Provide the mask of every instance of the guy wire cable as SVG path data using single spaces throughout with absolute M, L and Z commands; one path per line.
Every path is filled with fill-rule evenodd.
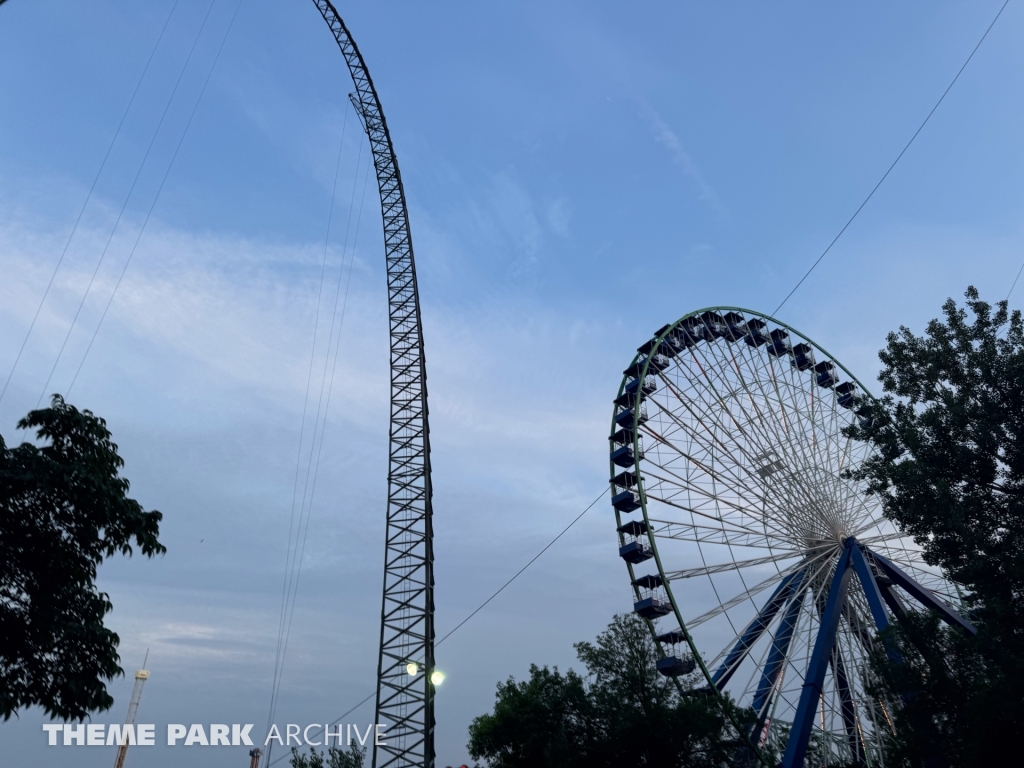
M 141 162 L 95 267 L 51 369 L 44 384 L 36 406 L 38 408 L 46 394 L 47 390 L 89 294 L 129 203 L 136 186 L 159 134 L 165 119 L 206 25 L 216 0 L 211 0 L 210 4 L 169 97 Z
M 120 285 L 130 264 L 158 201 L 168 177 L 201 102 L 234 23 L 243 0 L 238 0 L 230 21 L 218 48 L 217 53 L 207 75 L 191 113 L 160 183 L 155 196 L 139 231 L 135 241 L 97 325 L 66 393 L 70 393 L 79 376 Z
M 307 486 L 309 482 L 309 472 L 312 467 L 312 488 L 309 494 L 309 505 L 306 505 L 306 488 L 304 488 L 302 507 L 305 511 L 305 525 L 303 526 L 301 509 L 298 528 L 302 530 L 302 544 L 293 563 L 295 574 L 294 586 L 292 590 L 281 654 L 281 673 L 283 677 L 283 666 L 289 642 L 305 548 L 312 511 L 312 506 L 326 426 L 327 419 L 341 339 L 341 332 L 347 307 L 348 290 L 354 265 L 356 245 L 372 160 L 369 156 L 364 171 L 361 200 L 357 217 L 348 272 L 348 279 L 345 285 L 345 296 L 342 304 L 341 321 L 338 325 L 338 333 L 327 391 L 327 399 L 322 423 L 319 419 L 320 404 L 315 422 L 310 455 L 310 467 L 307 467 Z M 359 163 L 362 158 L 362 143 L 357 161 L 345 237 L 342 251 L 343 255 L 331 324 L 331 339 L 334 337 L 333 329 L 338 315 L 338 301 L 344 269 L 344 255 L 347 251 L 355 192 L 358 187 Z M 330 362 L 330 353 L 331 342 L 329 338 L 325 364 L 324 375 L 321 385 L 321 400 L 323 396 L 323 385 L 327 381 L 327 367 Z M 315 466 L 313 464 L 312 452 L 316 442 L 317 426 L 320 422 L 320 437 Z M 272 709 L 276 714 L 276 706 L 279 699 L 280 678 Z M 268 749 L 268 761 L 272 752 L 273 744 Z M 267 725 L 268 731 L 273 719 L 273 713 Z M 299 547 L 297 530 L 296 535 L 296 547 Z
M 776 316 L 780 310 L 814 270 L 858 215 L 881 185 L 923 129 L 979 49 L 1010 0 L 1005 1 L 966 60 L 926 117 L 902 150 L 867 196 L 835 237 L 789 293 L 771 314 Z
M 1022 272 L 1024 272 L 1024 265 L 1023 263 L 1015 278 L 1009 290 L 1005 300 L 1008 301 L 1019 279 Z
M 296 502 L 298 498 L 298 481 L 302 459 L 306 417 L 316 355 L 316 346 L 319 330 L 323 288 L 325 279 L 331 229 L 334 216 L 337 189 L 346 134 L 348 114 L 346 110 L 336 163 L 336 167 L 324 244 L 320 285 L 318 292 L 311 356 L 304 399 L 302 420 L 293 489 L 281 608 L 280 612 L 275 666 L 268 719 L 268 729 L 275 713 L 286 646 L 286 628 L 288 624 L 289 607 L 293 601 L 293 585 L 296 581 L 296 569 L 300 534 L 305 507 L 305 488 L 296 525 L 295 516 Z M 311 464 L 315 443 L 320 404 L 314 420 L 309 459 Z M 344 265 L 344 249 L 342 255 L 342 265 L 339 271 L 339 288 Z M 330 355 L 330 337 L 326 355 Z M 327 360 L 323 367 L 326 374 Z
M 345 283 L 345 295 L 341 305 L 341 321 L 338 325 L 337 341 L 335 341 L 334 326 L 337 320 L 342 280 L 345 273 L 344 253 L 348 251 L 348 236 L 351 229 L 351 209 L 354 204 L 354 196 L 357 186 L 359 169 L 357 165 L 343 251 L 343 258 L 339 275 L 324 370 L 321 383 L 320 401 L 318 405 L 301 507 L 298 527 L 302 530 L 302 543 L 293 564 L 296 570 L 282 652 L 282 663 L 287 650 L 307 537 L 311 518 L 312 508 L 334 379 L 341 340 L 341 334 L 347 307 L 348 288 L 350 284 L 355 255 L 355 240 L 352 249 L 352 255 L 348 261 L 348 279 Z M 368 157 L 363 179 L 362 194 L 355 234 L 357 239 L 359 226 L 369 174 L 371 159 Z M 334 344 L 333 364 L 331 364 L 331 346 L 333 340 Z M 313 446 L 316 445 L 316 461 L 313 460 Z M 323 401 L 325 386 L 327 390 L 326 405 Z M 332 365 L 329 379 L 327 373 L 328 365 Z M 320 419 L 321 406 L 323 406 L 323 420 Z M 317 445 L 317 429 L 319 425 L 319 442 Z
M 73 238 L 76 233 L 84 213 L 109 158 L 112 150 L 141 86 L 172 17 L 180 1 L 175 0 L 133 91 L 86 196 L 41 299 L 20 347 L 2 390 L 0 390 L 0 401 L 2 401 L 15 372 L 25 348 L 68 250 Z
M 581 519 L 609 491 L 607 487 L 595 499 L 530 560 L 480 605 L 435 644 L 439 646 L 478 613 L 522 574 Z M 336 725 L 344 718 L 375 697 L 375 692 L 368 695 L 329 724 Z M 267 768 L 290 756 L 286 754 L 281 756 L 275 760 L 267 762 Z
M 318 335 L 323 287 L 325 282 L 330 224 L 333 214 L 347 123 L 348 112 L 345 110 L 343 125 L 336 164 L 336 168 L 329 211 L 327 232 L 322 260 L 322 265 L 316 305 L 313 338 L 301 419 L 291 506 L 288 538 L 286 549 L 285 575 L 282 594 L 271 702 L 273 707 L 273 695 L 276 685 L 285 617 L 291 570 L 292 548 L 292 537 L 295 525 L 295 511 L 298 487 L 298 481 L 302 458 L 306 417 L 315 359 L 316 345 Z

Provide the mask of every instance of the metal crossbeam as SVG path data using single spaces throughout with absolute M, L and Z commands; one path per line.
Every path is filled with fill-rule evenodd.
M 853 564 L 864 592 L 876 626 L 879 631 L 886 629 L 890 623 L 889 618 L 884 608 L 883 603 L 884 598 L 870 566 L 867 561 L 859 544 L 854 544 L 851 551 Z
M 976 627 L 969 621 L 963 617 L 951 606 L 936 596 L 932 591 L 927 589 L 886 558 L 871 550 L 866 550 L 870 556 L 892 581 L 911 595 L 926 607 L 935 610 L 944 621 L 951 626 L 957 627 L 967 634 L 974 635 L 978 632 Z
M 785 768 L 802 768 L 807 751 L 810 732 L 814 722 L 818 703 L 821 698 L 825 675 L 830 662 L 850 578 L 851 551 L 856 542 L 851 538 L 846 541 L 838 561 L 823 611 L 813 651 L 807 668 L 798 706 L 781 766 Z
M 759 717 L 751 733 L 751 738 L 755 740 L 759 738 L 767 718 L 771 696 L 788 657 L 791 642 L 803 604 L 806 591 L 805 579 L 802 579 L 800 584 L 794 588 L 769 652 L 753 702 L 753 708 Z
M 432 496 L 425 360 L 414 258 L 406 202 L 400 172 L 381 104 L 364 61 L 340 15 L 329 0 L 314 0 L 344 56 L 356 90 L 350 97 L 369 139 L 382 208 L 389 310 L 391 391 L 388 494 L 385 563 L 375 721 L 386 727 L 386 745 L 373 745 L 373 766 L 434 768 L 434 687 L 430 679 L 434 668 L 434 588 L 432 535 Z M 407 666 L 414 662 L 418 674 L 410 675 Z
M 850 746 L 854 764 L 863 767 L 865 751 L 857 721 L 857 717 L 849 680 L 846 672 L 839 645 L 835 643 L 830 659 L 830 664 L 832 668 L 840 698 L 841 713 L 848 742 Z
M 728 682 L 751 648 L 763 634 L 787 599 L 794 588 L 802 584 L 807 571 L 801 570 L 786 577 L 780 584 L 755 618 L 749 623 L 712 678 L 712 683 L 720 688 Z

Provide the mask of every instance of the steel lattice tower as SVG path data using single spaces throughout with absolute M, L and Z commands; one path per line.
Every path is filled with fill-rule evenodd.
M 314 0 L 343 54 L 356 89 L 351 98 L 369 138 L 382 206 L 390 325 L 391 402 L 387 516 L 381 635 L 376 702 L 376 722 L 387 726 L 387 746 L 374 746 L 373 766 L 413 767 L 434 768 L 434 687 L 430 679 L 434 668 L 434 597 L 430 455 L 425 361 L 415 266 L 406 202 L 398 165 L 381 104 L 361 54 L 335 7 L 327 0 Z
M 148 670 L 144 669 L 139 669 L 135 675 L 135 682 L 129 705 L 128 712 L 125 720 L 125 724 L 134 727 L 144 685 L 150 674 Z M 114 768 L 123 768 L 125 762 L 128 745 L 129 745 L 126 737 L 124 743 L 120 745 L 115 759 Z M 146 656 L 146 661 L 148 661 L 148 650 Z M 144 667 L 147 665 L 144 660 Z

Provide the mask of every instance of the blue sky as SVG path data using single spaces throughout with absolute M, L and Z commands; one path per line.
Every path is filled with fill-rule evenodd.
M 634 350 L 654 329 L 696 308 L 727 303 L 771 312 L 848 219 L 931 109 L 996 13 L 1001 2 L 826 5 L 807 3 L 340 3 L 383 100 L 409 198 L 425 323 L 434 443 L 438 632 L 446 633 L 580 512 L 604 488 L 610 402 Z M 328 30 L 309 0 L 244 0 L 94 346 L 84 351 L 161 183 L 235 8 L 235 0 L 216 1 L 47 391 L 65 392 L 84 357 L 70 400 L 105 416 L 124 455 L 134 497 L 164 513 L 165 558 L 111 560 L 100 572 L 129 673 L 149 647 L 151 673 L 138 718 L 153 722 L 266 722 L 297 449 L 339 139 L 346 130 L 326 264 L 329 297 L 343 263 L 352 269 L 277 723 L 332 720 L 374 688 L 387 436 L 387 333 L 380 220 L 372 181 L 363 197 L 366 148 L 346 101 L 352 85 Z M 779 317 L 819 342 L 866 382 L 874 381 L 886 332 L 904 324 L 917 330 L 971 283 L 988 299 L 1003 299 L 1022 262 L 1024 7 L 1012 1 L 981 49 L 897 168 Z M 0 373 L 8 372 L 172 2 L 9 0 L 0 9 Z M 448 678 L 438 694 L 438 765 L 464 762 L 467 725 L 491 706 L 496 681 L 525 674 L 530 662 L 571 665 L 571 642 L 592 638 L 630 599 L 609 510 L 600 503 L 529 571 L 437 651 Z M 12 444 L 16 419 L 34 407 L 208 7 L 208 0 L 180 0 L 94 192 L 0 407 L 0 432 Z M 48 750 L 34 709 L 0 726 L 12 765 L 107 765 L 110 749 Z M 243 751 L 195 750 L 191 765 L 243 764 Z M 96 721 L 119 721 L 127 705 L 131 679 L 114 682 L 115 708 Z M 179 764 L 183 752 L 156 747 L 150 765 Z M 321 371 L 326 350 L 322 335 L 312 357 Z

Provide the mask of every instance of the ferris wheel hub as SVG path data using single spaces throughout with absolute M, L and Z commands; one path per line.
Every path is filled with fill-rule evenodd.
M 752 725 L 740 734 L 758 746 L 782 750 L 786 740 L 819 751 L 816 763 L 877 763 L 892 704 L 874 697 L 864 676 L 875 633 L 903 611 L 908 597 L 927 604 L 939 593 L 952 591 L 939 575 L 926 569 L 916 548 L 883 517 L 880 504 L 850 472 L 872 456 L 872 446 L 846 438 L 845 427 L 864 417 L 865 390 L 846 368 L 806 336 L 766 315 L 729 306 L 700 310 L 658 330 L 627 366 L 615 403 L 610 440 L 611 481 L 620 555 L 630 571 L 635 611 L 651 623 L 664 655 L 658 670 L 694 686 L 688 675 L 703 676 L 709 696 L 728 695 L 736 705 L 753 711 Z M 939 612 L 956 624 L 957 612 L 939 600 Z M 803 764 L 787 754 L 787 768 Z

